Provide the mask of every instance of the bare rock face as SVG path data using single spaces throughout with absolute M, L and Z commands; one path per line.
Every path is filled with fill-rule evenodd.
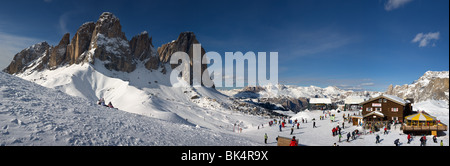
M 163 45 L 157 49 L 159 56 L 159 60 L 163 63 L 169 63 L 171 55 L 177 52 L 182 51 L 180 52 L 185 52 L 189 55 L 190 61 L 190 81 L 189 79 L 190 84 L 192 84 L 193 76 L 193 44 L 199 44 L 199 42 L 196 38 L 195 34 L 192 32 L 184 32 L 179 35 L 178 39 L 169 43 Z M 202 64 L 201 67 L 201 73 L 202 73 L 206 70 L 207 66 L 206 64 Z M 205 51 L 203 47 L 201 49 L 201 58 L 203 58 Z M 179 65 L 171 65 L 172 69 L 178 66 Z
M 106 61 L 104 65 L 107 69 L 127 72 L 131 72 L 135 70 L 136 64 L 133 60 L 130 50 L 128 41 L 125 35 L 122 31 L 119 19 L 111 13 L 107 12 L 104 12 L 96 23 L 95 28 L 92 35 L 91 44 L 89 50 L 95 50 L 93 56 L 94 58 L 98 58 L 102 61 Z M 92 60 L 91 63 L 95 63 Z
M 21 73 L 28 69 L 38 70 L 49 69 L 53 70 L 61 66 L 85 63 L 92 63 L 90 64 L 100 63 L 110 70 L 129 72 L 135 71 L 137 63 L 143 63 L 148 70 L 158 70 L 165 74 L 167 70 L 165 67 L 169 61 L 172 54 L 179 51 L 186 52 L 191 59 L 190 63 L 191 69 L 191 76 L 189 81 L 192 82 L 193 44 L 199 43 L 193 32 L 185 32 L 180 34 L 177 40 L 170 43 L 166 44 L 155 50 L 152 41 L 152 37 L 145 31 L 128 41 L 123 31 L 119 20 L 114 14 L 104 11 L 96 22 L 88 22 L 79 27 L 71 41 L 69 33 L 65 34 L 57 45 L 53 47 L 44 42 L 36 44 L 16 54 L 12 62 L 4 71 L 11 74 L 16 74 Z M 206 69 L 207 65 L 202 65 L 201 70 L 202 74 Z M 206 53 L 201 47 L 201 54 L 202 56 Z M 171 65 L 172 69 L 178 65 Z
M 43 42 L 36 44 L 25 49 L 20 52 L 14 56 L 13 60 L 8 67 L 3 70 L 5 72 L 11 74 L 20 73 L 31 67 L 35 67 L 38 70 L 43 70 L 46 65 L 48 61 L 50 49 L 50 45 L 46 42 Z M 41 61 L 37 62 L 34 60 L 41 58 Z M 31 63 L 35 63 L 34 65 Z
M 93 32 L 95 27 L 95 23 L 93 22 L 88 22 L 84 24 L 83 24 L 77 31 L 73 38 L 72 38 L 71 42 L 67 47 L 68 60 L 67 61 L 70 65 L 74 64 L 78 64 L 82 62 L 86 57 L 86 55 L 90 45 Z
M 424 75 L 417 80 L 410 84 L 406 84 L 401 86 L 397 84 L 394 88 L 391 84 L 388 88 L 386 94 L 394 95 L 398 96 L 402 98 L 413 98 L 415 102 L 430 100 L 444 100 L 449 101 L 449 71 L 427 71 Z
M 50 55 L 49 63 L 48 65 L 50 69 L 52 69 L 65 62 L 66 62 L 66 58 L 68 58 L 67 53 L 67 47 L 70 42 L 70 34 L 68 33 L 66 33 L 61 40 L 58 45 L 53 48 Z
M 133 57 L 133 58 L 138 59 L 141 61 L 143 61 L 153 55 L 151 47 L 152 48 L 153 46 L 152 41 L 152 37 L 151 39 L 146 31 L 138 35 L 133 37 L 129 43 L 131 53 Z

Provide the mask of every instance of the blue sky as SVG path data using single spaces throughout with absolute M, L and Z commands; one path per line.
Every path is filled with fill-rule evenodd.
M 121 20 L 122 28 L 128 39 L 146 30 L 153 38 L 153 44 L 158 47 L 177 38 L 180 32 L 193 31 L 206 51 L 215 51 L 223 55 L 226 51 L 231 52 L 242 51 L 266 52 L 277 51 L 279 56 L 279 83 L 306 86 L 313 85 L 322 87 L 335 86 L 345 89 L 385 91 L 389 84 L 399 85 L 408 84 L 417 79 L 429 70 L 438 71 L 449 70 L 449 0 L 312 0 L 272 1 L 259 0 L 235 1 L 173 1 L 169 0 L 145 1 L 40 0 L 29 1 L 18 0 L 14 1 L 2 1 L 0 7 L 0 67 L 5 68 L 16 52 L 38 42 L 46 41 L 53 45 L 57 44 L 64 33 L 70 32 L 71 38 L 81 24 L 90 21 L 96 21 L 102 12 L 107 11 L 114 13 Z

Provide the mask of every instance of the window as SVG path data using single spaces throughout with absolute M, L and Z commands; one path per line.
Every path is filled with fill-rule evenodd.
M 391 111 L 394 112 L 398 112 L 398 108 L 391 108 Z
M 372 110 L 372 108 L 371 107 L 367 107 L 366 110 L 367 112 L 371 112 Z
M 383 102 L 386 103 L 387 101 L 387 99 L 383 99 Z
M 382 103 L 382 99 L 379 99 L 378 102 L 381 103 Z
M 381 112 L 383 110 L 380 108 L 375 108 L 375 111 L 377 111 Z

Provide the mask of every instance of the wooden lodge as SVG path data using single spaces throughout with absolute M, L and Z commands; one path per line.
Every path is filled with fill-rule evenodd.
M 375 97 L 361 103 L 362 107 L 362 114 L 363 118 L 366 122 L 375 121 L 394 121 L 403 122 L 404 118 L 412 113 L 412 108 L 411 103 L 400 98 L 396 96 L 382 94 L 382 95 Z

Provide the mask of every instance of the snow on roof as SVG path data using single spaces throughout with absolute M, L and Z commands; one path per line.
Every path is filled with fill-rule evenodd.
M 345 104 L 359 104 L 367 100 L 369 100 L 369 98 L 361 96 L 348 96 L 344 101 Z
M 310 98 L 310 99 L 309 103 L 312 104 L 332 104 L 331 99 L 329 98 Z
M 380 117 L 384 117 L 384 114 L 378 111 L 374 111 L 370 113 L 369 113 L 363 116 L 366 117 L 373 115 L 376 115 Z
M 390 100 L 394 102 L 402 105 L 407 105 L 405 104 L 410 103 L 409 101 L 405 101 L 405 100 L 399 97 L 392 95 L 382 94 L 378 96 L 376 96 L 359 104 L 364 104 L 377 99 L 385 97 L 383 98 L 385 98 Z
M 392 95 L 383 94 L 383 96 L 390 99 L 403 104 L 404 106 L 406 103 L 410 103 L 406 101 L 399 97 Z

